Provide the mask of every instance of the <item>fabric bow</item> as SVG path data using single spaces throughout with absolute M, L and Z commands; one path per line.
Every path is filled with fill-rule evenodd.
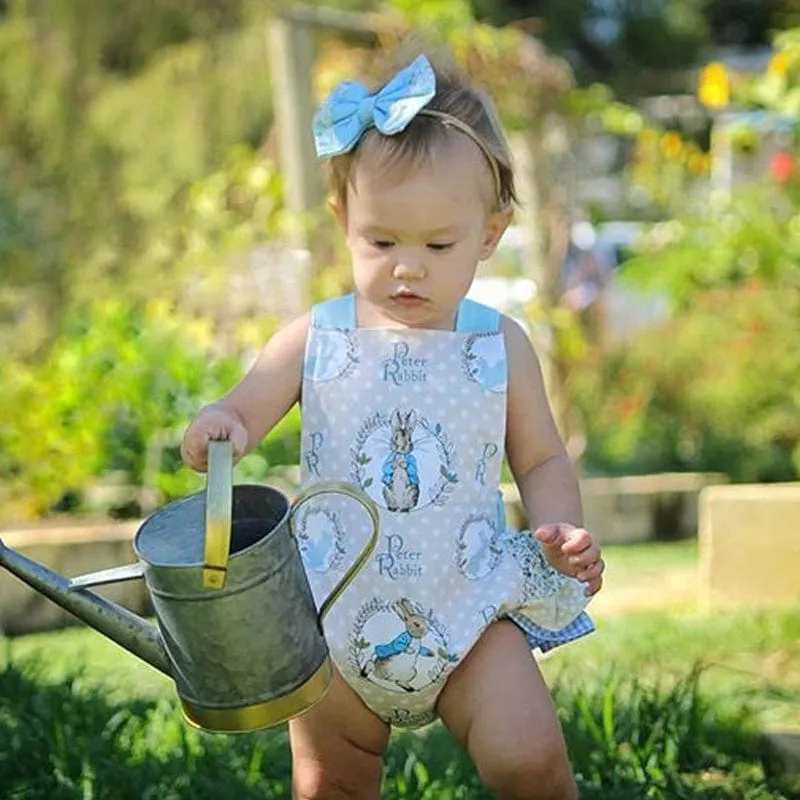
M 368 92 L 367 88 L 358 82 L 346 81 L 339 84 L 315 114 L 312 128 L 318 157 L 323 158 L 337 155 L 351 151 L 368 128 L 373 126 L 384 135 L 393 135 L 403 131 L 420 111 L 434 97 L 436 89 L 435 73 L 427 58 L 422 54 L 411 64 L 397 73 L 383 88 L 373 95 Z

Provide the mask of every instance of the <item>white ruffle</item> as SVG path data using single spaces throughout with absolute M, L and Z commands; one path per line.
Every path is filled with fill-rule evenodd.
M 545 556 L 541 543 L 528 531 L 518 532 L 509 532 L 506 542 L 507 549 L 513 557 L 521 573 L 521 586 L 515 601 L 504 607 L 503 612 L 515 611 L 524 615 L 537 625 L 551 631 L 560 630 L 575 620 L 586 608 L 590 600 L 584 593 L 585 583 L 563 574 L 550 565 Z

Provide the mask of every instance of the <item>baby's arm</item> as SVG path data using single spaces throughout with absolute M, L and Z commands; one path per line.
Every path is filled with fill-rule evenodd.
M 532 530 L 544 524 L 562 522 L 578 526 L 582 525 L 582 509 L 578 480 L 556 426 L 546 393 L 539 360 L 525 332 L 512 320 L 504 318 L 503 323 L 507 352 L 508 378 L 506 451 Z
M 587 583 L 587 594 L 594 594 L 601 587 L 603 566 L 599 548 L 589 533 L 583 529 L 583 514 L 578 479 L 557 429 L 546 393 L 539 360 L 526 334 L 514 321 L 504 317 L 502 327 L 506 342 L 508 371 L 506 452 L 531 528 L 544 547 L 545 555 L 554 567 Z
M 181 450 L 186 465 L 200 471 L 207 469 L 208 442 L 217 439 L 229 439 L 233 442 L 235 459 L 239 459 L 256 446 L 299 399 L 302 380 L 303 363 L 310 318 L 308 314 L 296 319 L 280 330 L 266 343 L 252 367 L 236 386 L 218 401 L 201 409 L 186 431 Z

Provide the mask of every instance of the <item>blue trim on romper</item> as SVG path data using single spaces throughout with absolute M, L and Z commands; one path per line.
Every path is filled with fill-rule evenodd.
M 355 294 L 349 294 L 344 296 L 321 302 L 312 308 L 312 325 L 317 328 L 323 328 L 345 330 L 353 330 L 357 327 L 355 300 Z
M 321 302 L 312 308 L 311 322 L 313 327 L 344 330 L 354 330 L 357 326 L 355 294 L 346 295 Z M 465 298 L 459 305 L 455 331 L 460 332 L 495 332 L 500 329 L 500 313 L 495 309 Z
M 578 639 L 595 631 L 595 625 L 585 610 L 567 625 L 560 629 L 554 631 L 541 627 L 519 612 L 511 612 L 507 614 L 507 618 L 514 622 L 525 634 L 531 650 L 538 649 L 543 653 L 558 646 Z
M 455 331 L 460 332 L 493 333 L 499 331 L 500 321 L 500 314 L 496 309 L 466 298 L 459 304 Z

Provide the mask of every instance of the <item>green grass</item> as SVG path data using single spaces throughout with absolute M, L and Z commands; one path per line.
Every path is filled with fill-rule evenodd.
M 600 684 L 608 673 L 618 669 L 645 679 L 681 678 L 696 664 L 704 665 L 701 688 L 710 695 L 744 697 L 768 725 L 800 728 L 800 611 L 778 610 L 771 612 L 744 610 L 709 615 L 691 614 L 644 614 L 597 620 L 598 632 L 555 652 L 541 663 L 547 679 L 568 684 Z M 170 699 L 175 692 L 171 681 L 95 632 L 78 627 L 57 632 L 31 635 L 7 641 L 7 656 L 19 661 L 31 656 L 40 661 L 39 676 L 51 682 L 72 678 L 78 687 L 101 686 L 111 701 L 132 699 Z
M 33 634 L 6 641 L 5 662 L 32 660 L 37 663 L 37 675 L 40 680 L 50 682 L 69 680 L 79 689 L 100 687 L 111 702 L 139 699 L 149 700 L 168 699 L 174 696 L 174 684 L 170 679 L 128 653 L 119 646 L 92 630 L 82 627 L 71 627 L 55 632 Z M 4 655 L 0 652 L 0 665 Z
M 632 545 L 607 545 L 604 549 L 604 554 L 615 582 L 626 583 L 632 582 L 643 583 L 653 576 L 675 569 L 692 569 L 696 566 L 698 555 L 698 544 L 696 538 L 675 542 L 651 542 Z
M 728 698 L 739 704 L 745 700 L 764 726 L 800 728 L 800 609 L 766 611 L 744 609 L 707 615 L 697 613 L 629 615 L 597 621 L 598 632 L 558 651 L 542 665 L 547 678 L 572 685 L 600 682 L 610 667 L 641 679 L 656 680 L 678 679 L 695 665 L 703 666 L 700 686 L 705 694 L 723 702 Z
M 800 797 L 800 787 L 768 787 L 760 765 L 758 733 L 763 726 L 800 729 L 800 608 L 766 611 L 732 610 L 706 616 L 692 611 L 598 615 L 598 632 L 543 659 L 542 666 L 554 694 L 584 799 L 633 800 L 640 798 L 733 798 L 744 800 L 776 800 Z M 162 800 L 289 797 L 289 756 L 285 729 L 239 737 L 206 734 L 188 729 L 180 719 L 171 682 L 92 631 L 76 628 L 7 640 L 0 653 L 0 796 L 4 800 Z M 383 799 L 447 800 L 487 798 L 469 761 L 438 724 L 416 734 L 395 734 L 387 756 Z M 608 549 L 616 581 L 650 580 L 653 569 L 662 574 L 693 568 L 693 547 L 682 545 Z
M 135 699 L 112 701 L 102 684 L 92 683 L 83 674 L 51 683 L 41 660 L 27 659 L 7 665 L 0 673 L 0 781 L 4 800 L 162 800 L 238 798 L 289 798 L 289 749 L 285 729 L 238 737 L 205 734 L 186 728 L 172 699 Z M 554 690 L 571 754 L 585 798 L 632 800 L 636 798 L 787 798 L 791 796 L 766 786 L 759 762 L 755 719 L 746 708 L 712 702 L 700 689 L 701 672 L 690 672 L 679 680 L 657 685 L 626 675 L 607 675 L 603 682 L 588 680 L 580 689 L 557 683 Z M 416 798 L 435 800 L 488 797 L 468 760 L 439 725 L 418 734 L 396 734 L 387 756 L 383 799 Z

